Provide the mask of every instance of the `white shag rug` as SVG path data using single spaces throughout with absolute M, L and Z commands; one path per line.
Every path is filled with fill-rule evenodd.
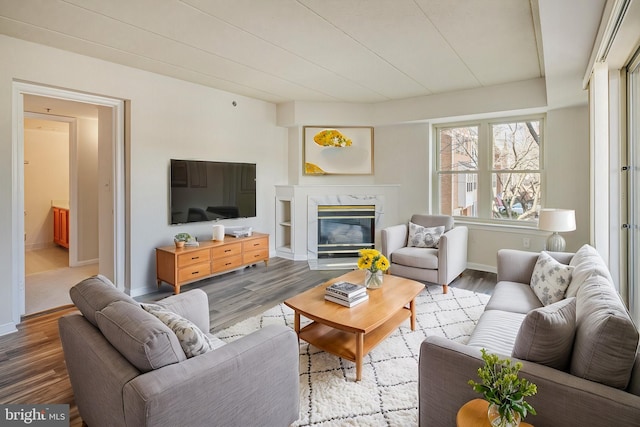
M 408 319 L 396 331 L 371 351 L 363 360 L 362 381 L 355 382 L 355 364 L 319 350 L 300 340 L 300 418 L 292 426 L 418 426 L 418 364 L 420 344 L 427 336 L 436 335 L 463 343 L 467 341 L 488 301 L 488 295 L 450 287 L 448 294 L 442 294 L 442 286 L 427 286 L 416 299 L 417 318 L 415 331 L 411 331 Z M 258 316 L 243 321 L 215 334 L 226 342 L 232 341 L 270 324 L 283 324 L 293 328 L 294 318 L 293 311 L 282 303 Z M 302 316 L 301 321 L 303 326 L 310 322 Z

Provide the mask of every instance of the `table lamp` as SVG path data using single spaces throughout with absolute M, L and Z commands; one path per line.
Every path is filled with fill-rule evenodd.
M 558 232 L 564 232 L 576 230 L 575 214 L 575 210 L 561 209 L 552 209 L 541 209 L 539 213 L 538 227 L 540 230 L 551 231 L 553 232 L 547 240 L 545 249 L 549 251 L 561 252 L 565 250 L 566 245 L 565 240 Z

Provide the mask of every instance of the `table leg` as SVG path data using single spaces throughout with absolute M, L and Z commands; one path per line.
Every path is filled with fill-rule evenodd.
M 410 303 L 411 321 L 411 330 L 415 332 L 416 316 L 415 303 L 415 299 L 416 298 L 412 299 Z
M 362 374 L 362 361 L 363 357 L 364 339 L 364 333 L 358 332 L 360 333 L 356 333 L 356 381 L 360 381 Z
M 296 311 L 294 313 L 294 329 L 297 334 L 299 334 L 300 330 L 300 313 Z

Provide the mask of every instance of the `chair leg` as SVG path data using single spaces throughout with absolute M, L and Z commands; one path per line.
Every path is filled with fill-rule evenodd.
M 446 284 L 441 285 L 443 286 L 443 294 L 447 294 L 448 292 L 448 285 Z

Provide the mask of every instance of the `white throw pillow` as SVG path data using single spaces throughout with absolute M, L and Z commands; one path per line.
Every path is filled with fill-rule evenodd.
M 535 265 L 531 280 L 530 285 L 536 295 L 543 305 L 547 306 L 563 299 L 568 286 L 570 284 L 574 267 L 560 263 L 544 251 L 541 252 Z
M 425 227 L 409 222 L 409 230 L 408 247 L 437 248 L 440 238 L 444 232 L 444 226 L 430 227 Z
M 166 325 L 175 333 L 182 348 L 187 358 L 190 358 L 205 353 L 214 349 L 214 345 L 206 334 L 201 331 L 193 322 L 157 304 L 145 304 L 141 304 L 143 309 L 155 316 Z

